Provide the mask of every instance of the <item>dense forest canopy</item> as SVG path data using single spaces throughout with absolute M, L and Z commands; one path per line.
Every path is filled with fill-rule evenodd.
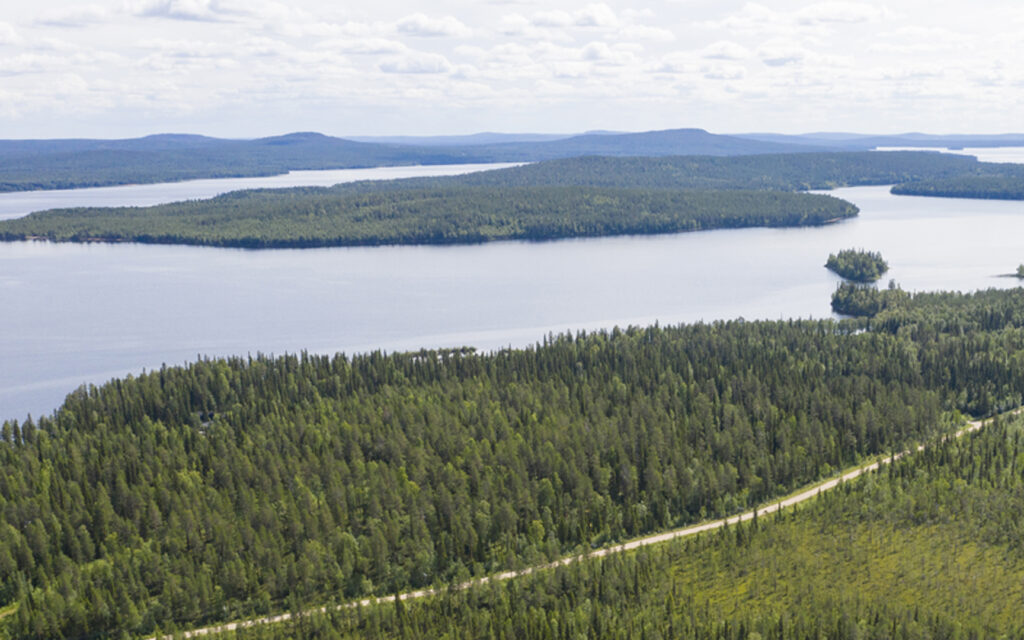
M 969 156 L 923 152 L 825 152 L 753 155 L 726 157 L 699 156 L 651 157 L 589 157 L 571 158 L 433 180 L 485 185 L 579 185 L 613 187 L 780 190 L 784 191 L 821 190 L 847 186 L 895 184 L 915 180 L 957 176 L 978 171 L 989 165 Z
M 893 194 L 925 196 L 983 199 L 1024 200 L 1024 165 L 996 165 L 998 169 L 985 171 L 983 175 L 967 175 L 916 181 L 895 185 L 891 190 Z
M 891 452 L 956 427 L 960 412 L 982 415 L 1021 405 L 1024 392 L 1024 290 L 911 296 L 890 315 L 851 321 L 726 322 L 557 336 L 533 348 L 480 355 L 465 351 L 207 360 L 77 390 L 53 417 L 4 424 L 0 433 L 0 610 L 6 610 L 0 632 L 12 638 L 111 637 L 125 631 L 141 634 L 360 596 L 460 580 L 743 509 L 875 454 Z
M 442 593 L 434 598 L 303 617 L 287 623 L 257 626 L 216 637 L 241 640 L 433 638 L 452 640 L 479 638 L 648 638 L 652 640 L 699 638 L 722 640 L 833 638 L 901 638 L 918 640 L 1017 637 L 1024 635 L 1019 605 L 1024 595 L 1024 535 L 1016 519 L 1024 509 L 1024 437 L 1019 418 L 1011 424 L 1000 423 L 963 439 L 944 442 L 828 493 L 798 510 L 691 538 L 536 573 L 507 582 Z
M 315 188 L 234 192 L 209 200 L 136 208 L 58 209 L 0 223 L 0 240 L 40 238 L 56 241 L 125 241 L 172 244 L 193 244 L 253 248 L 409 244 L 446 244 L 518 239 L 530 240 L 634 234 L 649 234 L 737 227 L 819 225 L 857 215 L 855 205 L 827 195 L 736 191 L 696 191 L 619 189 L 588 187 L 506 187 L 454 186 L 371 191 Z
M 869 283 L 877 281 L 888 269 L 888 264 L 878 252 L 872 252 L 861 249 L 846 249 L 834 254 L 830 254 L 824 266 L 847 280 L 863 283 Z

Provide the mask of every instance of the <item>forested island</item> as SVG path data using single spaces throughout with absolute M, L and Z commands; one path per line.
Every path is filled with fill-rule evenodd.
M 841 321 L 721 322 L 552 336 L 534 348 L 477 354 L 463 350 L 333 357 L 306 355 L 201 360 L 187 367 L 170 367 L 73 392 L 54 416 L 2 424 L 0 444 L 0 638 L 34 638 L 139 635 L 429 585 L 440 586 L 605 545 L 613 541 L 742 510 L 876 454 L 888 454 L 958 428 L 963 414 L 987 415 L 1021 405 L 1024 392 L 1024 290 L 916 295 L 871 318 Z M 846 501 L 856 518 L 834 515 L 779 530 L 751 531 L 693 542 L 705 585 L 728 573 L 780 535 L 780 562 L 827 548 L 838 531 L 846 553 L 828 558 L 838 571 L 860 571 L 866 566 L 852 539 L 875 546 L 888 518 L 946 518 L 940 506 L 979 514 L 932 541 L 934 545 L 955 544 L 961 535 L 1002 558 L 1016 535 L 984 513 L 1016 513 L 1014 484 L 984 479 L 1022 473 L 1015 440 L 983 449 L 1002 452 L 997 462 L 970 444 L 971 461 L 941 470 L 962 455 L 950 446 L 931 463 L 937 481 L 911 488 L 929 477 L 912 467 L 874 511 Z M 688 571 L 623 559 L 535 577 L 543 587 L 525 593 L 517 582 L 394 611 L 357 612 L 344 624 L 369 625 L 365 633 L 432 634 L 437 608 L 468 626 L 549 624 L 530 603 L 552 602 L 553 611 L 588 614 L 571 625 L 607 624 L 608 634 L 644 620 L 664 626 L 693 611 L 689 624 L 708 629 L 738 620 L 762 626 L 780 615 L 778 608 L 746 608 L 748 620 L 719 607 L 718 595 L 699 615 L 685 598 L 708 599 L 673 578 Z M 851 611 L 902 625 L 911 609 L 871 599 L 842 598 L 830 591 L 800 602 L 806 623 L 836 623 Z M 754 564 L 757 592 L 773 600 L 770 575 L 806 594 L 822 579 Z M 628 594 L 617 586 L 588 607 L 568 594 L 618 585 L 628 576 Z M 937 595 L 924 625 L 943 624 L 956 614 Z M 946 480 L 969 468 L 977 492 Z M 914 530 L 896 543 L 907 549 L 928 530 Z M 495 608 L 463 606 L 494 596 Z M 726 576 L 722 589 L 740 593 Z
M 871 283 L 877 281 L 888 269 L 888 264 L 878 252 L 871 252 L 861 249 L 846 249 L 834 254 L 830 254 L 826 262 L 825 267 L 842 277 L 848 280 L 861 283 Z
M 448 244 L 508 240 L 546 240 L 559 238 L 661 233 L 759 226 L 786 227 L 824 224 L 857 215 L 855 205 L 827 195 L 741 191 L 646 190 L 564 186 L 508 187 L 451 185 L 443 187 L 370 187 L 371 182 L 355 188 L 308 188 L 235 192 L 210 199 L 139 208 L 106 208 L 55 210 L 0 222 L 0 240 L 40 239 L 79 242 L 97 241 L 203 245 L 250 248 L 286 248 L 397 244 Z

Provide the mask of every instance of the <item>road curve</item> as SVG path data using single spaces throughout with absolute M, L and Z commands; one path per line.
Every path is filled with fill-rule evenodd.
M 455 585 L 458 590 L 494 582 L 504 581 L 583 560 L 602 557 L 686 537 L 721 528 L 729 524 L 748 521 L 756 517 L 762 517 L 809 500 L 865 473 L 876 470 L 882 465 L 924 449 L 924 444 L 913 449 L 901 452 L 884 459 L 852 469 L 838 477 L 817 483 L 801 492 L 764 506 L 755 508 L 737 515 L 642 537 L 620 544 L 595 550 L 588 553 L 570 556 L 548 563 L 518 570 L 513 570 L 474 579 Z M 258 625 L 279 623 L 291 620 L 296 614 L 283 612 L 282 614 L 210 626 L 187 631 L 176 637 L 193 638 L 227 632 Z M 435 587 L 401 593 L 396 596 L 368 598 L 340 605 L 336 609 L 350 608 L 394 601 L 396 597 L 402 600 L 417 599 L 439 594 L 440 590 Z M 943 441 L 959 437 L 978 430 L 993 419 L 986 421 L 969 421 L 965 427 L 954 433 L 944 437 Z M 174 635 L 149 637 L 145 640 L 174 640 Z M 300 615 L 327 611 L 326 606 L 307 610 Z

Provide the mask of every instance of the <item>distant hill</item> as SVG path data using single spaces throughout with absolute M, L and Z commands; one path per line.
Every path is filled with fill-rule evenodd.
M 919 133 L 909 133 L 890 135 L 861 134 L 820 132 L 808 134 L 792 135 L 765 133 L 737 134 L 738 138 L 783 144 L 818 146 L 851 150 L 867 150 L 879 147 L 921 147 L 944 148 L 987 147 L 1024 146 L 1024 134 L 1016 133 L 984 135 L 962 134 L 939 135 Z
M 358 140 L 333 137 L 313 132 L 300 132 L 251 140 L 223 139 L 184 134 L 161 134 L 125 140 L 64 139 L 60 140 L 0 140 L 0 191 L 72 188 L 208 178 L 277 175 L 293 170 L 341 169 L 383 166 L 507 162 L 530 162 L 586 156 L 632 157 L 698 156 L 717 157 L 870 149 L 879 146 L 1024 146 L 1024 133 L 989 136 L 932 136 L 924 134 L 905 134 L 898 136 L 866 136 L 842 133 L 721 135 L 694 128 L 630 133 L 598 131 L 577 135 L 484 133 L 465 136 L 363 138 Z
M 204 178 L 274 175 L 294 170 L 338 169 L 394 165 L 479 163 L 510 161 L 532 161 L 588 155 L 631 156 L 700 155 L 720 156 L 820 150 L 812 146 L 801 146 L 716 135 L 696 128 L 628 134 L 598 132 L 554 140 L 502 142 L 503 134 L 483 134 L 459 144 L 420 145 L 356 141 L 307 132 L 250 140 L 229 140 L 190 135 L 164 134 L 124 140 L 0 140 L 0 191 L 72 188 L 123 184 L 160 182 Z
M 615 156 L 660 156 L 693 155 L 725 156 L 820 151 L 820 146 L 797 143 L 772 142 L 711 133 L 704 130 L 691 128 L 621 134 L 593 133 L 576 136 L 556 141 L 537 143 L 512 143 L 488 146 L 483 148 L 508 160 L 538 160 L 592 155 Z
M 354 141 L 367 143 L 396 144 L 418 146 L 464 146 L 532 142 L 545 142 L 569 138 L 578 134 L 539 134 L 525 133 L 521 134 L 486 132 L 475 133 L 477 134 L 440 136 L 350 136 L 346 138 Z

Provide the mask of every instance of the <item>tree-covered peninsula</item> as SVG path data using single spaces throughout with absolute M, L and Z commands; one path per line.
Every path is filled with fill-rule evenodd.
M 860 283 L 871 283 L 877 281 L 888 269 L 888 265 L 879 252 L 872 252 L 861 249 L 846 249 L 829 255 L 825 267 L 845 279 Z
M 857 207 L 832 196 L 775 192 L 656 190 L 564 186 L 510 187 L 449 185 L 444 187 L 310 188 L 234 192 L 212 199 L 138 208 L 103 208 L 54 210 L 0 223 L 0 238 L 7 240 L 41 239 L 66 242 L 132 242 L 252 248 L 314 247 L 398 244 L 440 244 L 473 243 L 497 240 L 545 240 L 561 238 L 660 233 L 759 226 L 785 227 L 823 224 L 855 216 Z
M 459 350 L 386 355 L 253 357 L 202 361 L 79 389 L 51 417 L 2 424 L 0 448 L 0 638 L 114 637 L 143 634 L 418 587 L 449 583 L 579 552 L 625 538 L 735 511 L 782 494 L 872 455 L 889 453 L 956 428 L 964 411 L 980 416 L 1020 405 L 1024 391 L 1024 292 L 1013 290 L 974 295 L 916 295 L 905 300 L 887 317 L 842 321 L 728 322 L 556 336 L 533 348 L 482 355 Z M 958 491 L 958 509 L 989 504 Z
M 977 173 L 952 177 L 913 181 L 895 185 L 891 190 L 892 194 L 905 195 L 981 199 L 1024 200 L 1024 166 L 1012 164 L 987 165 Z

